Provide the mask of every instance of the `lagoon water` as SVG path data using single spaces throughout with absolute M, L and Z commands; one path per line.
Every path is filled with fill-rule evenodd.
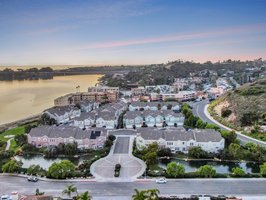
M 78 75 L 74 76 L 59 76 L 49 80 L 34 80 L 12 81 L 0 81 L 0 124 L 11 122 L 31 116 L 42 112 L 43 110 L 53 106 L 54 99 L 67 93 L 76 92 L 76 86 L 80 85 L 80 91 L 87 91 L 87 87 L 93 86 L 98 83 L 98 79 L 103 75 Z

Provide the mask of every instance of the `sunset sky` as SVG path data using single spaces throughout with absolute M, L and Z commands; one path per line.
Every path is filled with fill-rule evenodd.
M 103 1 L 99 0 L 95 1 L 76 0 L 71 1 L 65 0 L 0 0 L 0 65 L 81 65 L 86 64 L 90 65 L 143 64 L 160 63 L 180 59 L 202 62 L 209 60 L 214 61 L 229 59 L 245 60 L 259 58 L 266 59 L 266 1 L 260 0 L 163 0 L 128 0 L 114 1 L 109 0 Z

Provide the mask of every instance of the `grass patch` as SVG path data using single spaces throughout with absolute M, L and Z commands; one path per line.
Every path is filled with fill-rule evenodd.
M 28 124 L 23 124 L 25 125 L 18 126 L 14 128 L 7 130 L 1 133 L 0 134 L 0 141 L 6 142 L 11 138 L 6 138 L 5 136 L 11 135 L 15 136 L 21 134 L 25 134 L 25 126 Z M 14 139 L 12 139 L 11 142 L 10 146 L 10 150 L 14 150 L 15 151 L 19 148 L 16 143 Z M 29 124 L 31 125 L 36 125 L 37 122 L 33 122 L 31 123 Z

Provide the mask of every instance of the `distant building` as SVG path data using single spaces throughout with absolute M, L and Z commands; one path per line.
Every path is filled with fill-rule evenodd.
M 54 105 L 56 106 L 60 106 L 75 105 L 84 101 L 97 102 L 101 102 L 99 103 L 106 102 L 114 102 L 118 100 L 118 93 L 116 92 L 76 92 L 78 93 L 73 93 L 69 94 L 59 97 L 54 100 Z
M 181 152 L 188 153 L 188 150 L 192 147 L 197 147 L 197 146 L 201 147 L 204 151 L 212 153 L 218 153 L 219 151 L 224 149 L 224 138 L 222 138 L 220 133 L 214 130 L 210 129 L 196 129 L 187 131 L 183 128 L 165 128 L 161 129 L 151 128 L 138 128 L 137 131 L 136 144 L 138 149 L 142 149 L 155 142 L 162 148 L 170 148 L 173 153 L 177 152 Z

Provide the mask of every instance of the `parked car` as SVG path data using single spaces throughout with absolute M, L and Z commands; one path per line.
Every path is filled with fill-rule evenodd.
M 12 198 L 8 195 L 2 195 L 1 198 L 1 200 L 12 200 Z
M 159 178 L 161 179 L 157 179 L 156 182 L 156 183 L 161 184 L 167 183 L 167 180 L 164 178 Z
M 38 180 L 38 178 L 36 177 L 31 177 L 33 176 L 29 177 L 28 176 L 28 181 L 31 182 L 37 182 Z

